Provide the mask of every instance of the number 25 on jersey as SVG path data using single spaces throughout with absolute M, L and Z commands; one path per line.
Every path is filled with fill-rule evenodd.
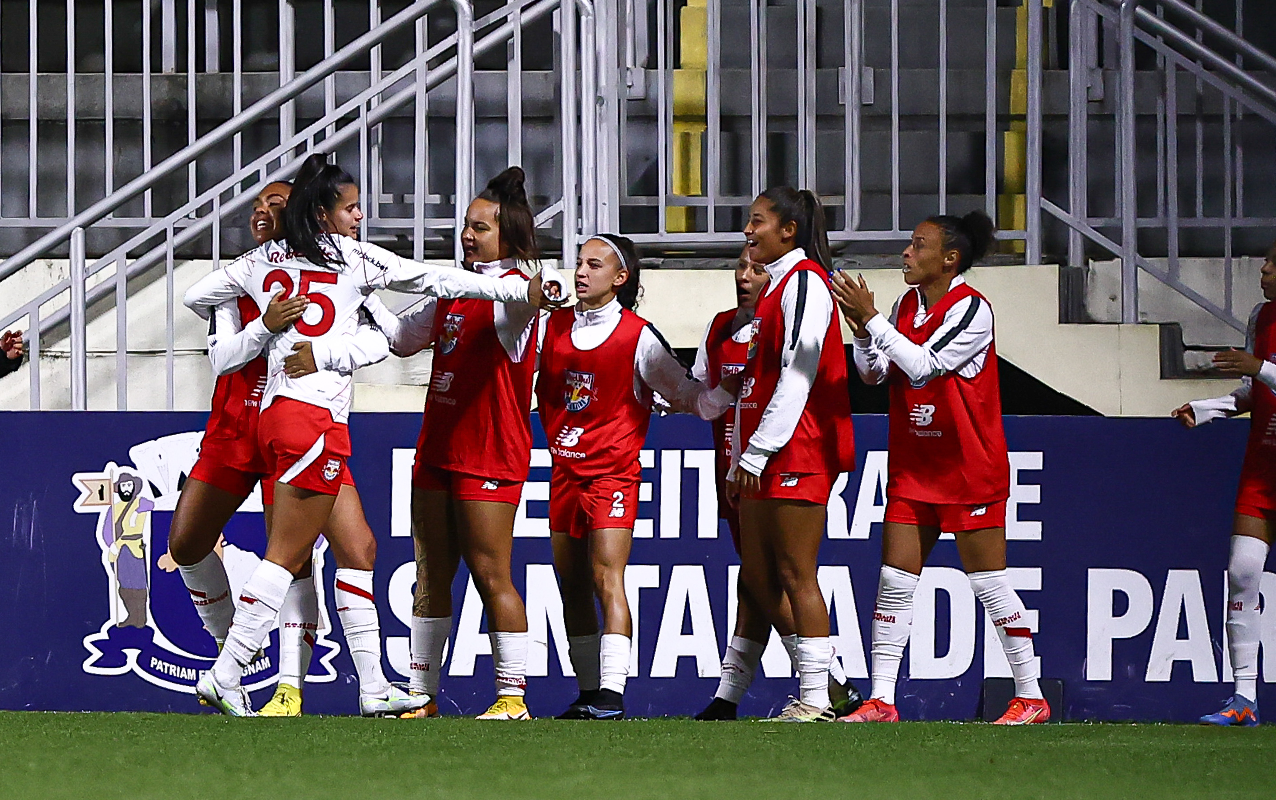
M 295 327 L 298 332 L 306 336 L 317 337 L 324 335 L 331 329 L 335 319 L 335 307 L 331 299 L 322 293 L 310 291 L 312 283 L 327 284 L 335 284 L 339 281 L 336 273 L 310 270 L 300 270 L 299 294 L 307 297 L 311 304 L 319 306 L 323 314 L 316 323 L 309 323 L 303 319 L 296 322 Z M 269 296 L 274 296 L 276 286 L 282 288 L 285 301 L 293 296 L 295 286 L 291 275 L 283 269 L 274 269 L 266 276 L 263 283 L 263 290 Z

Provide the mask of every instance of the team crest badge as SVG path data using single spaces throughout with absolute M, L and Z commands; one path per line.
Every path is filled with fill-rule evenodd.
M 450 353 L 458 346 L 461 327 L 465 316 L 461 314 L 448 313 L 445 317 L 438 341 L 440 353 L 445 355 Z
M 106 592 L 100 595 L 104 620 L 99 629 L 82 640 L 88 654 L 81 667 L 86 674 L 109 676 L 134 674 L 152 685 L 191 695 L 201 672 L 212 667 L 218 648 L 199 618 L 195 605 L 219 600 L 189 593 L 168 550 L 169 529 L 181 490 L 199 453 L 203 433 L 196 431 L 167 436 L 130 447 L 126 463 L 108 462 L 101 470 L 75 473 L 71 479 L 79 494 L 73 505 L 74 511 L 94 519 L 92 534 L 87 529 L 74 535 L 87 547 L 90 535 L 100 552 Z M 255 490 L 226 527 L 214 551 L 226 568 L 232 597 L 236 597 L 264 555 L 266 542 L 259 489 Z M 321 619 L 313 643 L 316 659 L 306 680 L 313 682 L 332 682 L 338 674 L 331 663 L 341 646 L 327 637 L 331 629 L 321 584 L 317 586 Z M 272 636 L 263 651 L 245 670 L 244 685 L 251 690 L 272 685 L 277 678 L 278 644 Z M 322 570 L 327 544 L 322 538 L 316 546 L 316 568 Z
M 341 464 L 339 460 L 335 458 L 329 458 L 325 465 L 322 473 L 325 480 L 329 482 L 333 480 L 340 474 Z
M 750 335 L 746 358 L 751 361 L 756 353 L 758 342 L 758 337 L 761 326 L 761 319 L 756 317 L 751 320 L 750 327 Z
M 591 373 L 567 370 L 565 376 L 566 380 L 565 399 L 565 404 L 568 411 L 575 412 L 581 411 L 588 406 L 593 396 L 595 375 Z

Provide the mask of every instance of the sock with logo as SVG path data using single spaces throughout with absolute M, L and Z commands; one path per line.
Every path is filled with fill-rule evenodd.
M 1228 605 L 1226 617 L 1226 628 L 1235 684 L 1235 694 L 1257 703 L 1258 658 L 1260 638 L 1260 586 L 1269 547 L 1265 542 L 1254 537 L 1232 535 L 1228 568 Z
M 831 648 L 831 654 L 828 668 L 830 685 L 835 684 L 844 684 L 848 681 L 843 665 L 837 655 L 835 648 Z
M 739 636 L 733 636 L 722 661 L 720 681 L 715 697 L 737 705 L 754 680 L 756 671 L 765 648 L 765 643 L 761 643 Z
M 290 585 L 280 612 L 279 625 L 279 663 L 278 680 L 280 684 L 287 684 L 299 690 L 303 688 L 305 675 L 308 671 L 318 625 L 319 613 L 314 577 L 309 576 L 292 581 Z
M 599 678 L 599 688 L 623 694 L 627 680 L 631 653 L 631 640 L 629 636 L 616 633 L 607 633 L 600 636 L 599 661 L 600 665 Z
M 790 660 L 791 668 L 794 674 L 797 674 L 799 665 L 798 658 L 798 638 L 795 633 L 779 637 L 783 646 Z
M 423 617 L 413 616 L 411 621 L 410 642 L 410 689 L 413 693 L 429 695 L 432 699 L 437 697 L 444 659 L 444 653 L 452 624 L 452 617 Z
M 913 611 L 913 596 L 919 581 L 919 576 L 884 564 L 881 569 L 872 629 L 872 697 L 891 705 L 895 704 L 895 692 L 899 669 L 911 630 Z
M 1039 683 L 1039 668 L 1035 657 L 1031 632 L 1025 619 L 1026 609 L 1011 585 L 1006 570 L 969 573 L 968 578 L 974 592 L 992 619 L 1010 665 L 1016 688 L 1015 696 L 1031 699 L 1042 699 Z
M 601 635 L 596 632 L 588 635 L 568 637 L 569 657 L 581 693 L 596 691 L 600 688 L 601 644 Z
M 526 666 L 528 647 L 528 632 L 489 632 L 489 638 L 492 646 L 497 696 L 524 696 L 526 687 Z
M 373 596 L 373 572 L 369 570 L 340 569 L 336 571 L 334 597 L 345 638 L 358 675 L 361 694 L 381 695 L 388 691 L 389 684 L 383 673 L 381 663 L 381 645 L 378 615 Z
M 822 637 L 798 637 L 797 645 L 798 659 L 798 671 L 800 691 L 799 698 L 803 703 L 824 709 L 829 708 L 831 704 L 829 694 L 829 665 L 832 658 L 832 643 L 828 636 Z
M 226 639 L 235 611 L 234 601 L 231 597 L 227 574 L 223 562 L 216 552 L 212 552 L 199 562 L 188 566 L 179 566 L 178 570 L 187 588 L 199 616 L 205 627 L 220 646 Z
M 232 688 L 239 685 L 243 668 L 252 661 L 274 625 L 293 577 L 286 568 L 264 559 L 256 568 L 241 590 L 231 627 L 223 648 L 213 667 L 214 677 L 223 687 Z

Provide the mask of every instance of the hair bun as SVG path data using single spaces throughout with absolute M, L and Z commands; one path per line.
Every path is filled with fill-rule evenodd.
M 502 203 L 509 202 L 520 204 L 527 204 L 525 185 L 526 176 L 522 168 L 518 166 L 510 166 L 488 182 L 486 186 L 487 191 L 498 197 Z
M 964 232 L 971 243 L 971 251 L 969 255 L 970 262 L 978 261 L 986 255 L 993 243 L 996 226 L 990 217 L 983 210 L 974 210 L 960 218 L 960 222 Z
M 311 154 L 304 159 L 293 180 L 294 189 L 300 189 L 317 177 L 328 164 L 328 154 L 316 152 Z

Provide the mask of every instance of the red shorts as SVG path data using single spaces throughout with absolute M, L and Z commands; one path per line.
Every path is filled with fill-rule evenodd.
M 212 439 L 205 437 L 201 444 L 200 454 L 188 477 L 239 497 L 246 498 L 257 483 L 265 478 L 268 472 L 256 438 L 222 439 Z
M 753 498 L 758 499 L 780 499 L 805 501 L 821 505 L 827 505 L 836 476 L 816 473 L 792 473 L 772 474 L 764 473 L 761 477 L 761 489 Z
M 287 398 L 277 398 L 261 415 L 259 426 L 261 449 L 266 460 L 270 483 L 281 482 L 297 488 L 336 496 L 342 484 L 353 484 L 353 479 L 348 476 L 347 460 L 351 453 L 348 426 L 335 422 L 327 409 Z M 263 502 L 273 501 L 273 491 L 269 500 L 263 495 Z
M 883 521 L 927 527 L 939 527 L 942 532 L 953 533 L 995 528 L 1005 528 L 1006 500 L 984 505 L 949 504 L 933 504 L 905 498 L 888 497 Z
M 1276 487 L 1272 487 L 1272 479 L 1267 475 L 1243 469 L 1240 478 L 1236 503 L 1235 513 L 1266 520 L 1276 518 Z
M 523 486 L 523 482 L 496 480 L 417 463 L 414 467 L 412 482 L 414 487 L 426 491 L 443 491 L 449 493 L 453 499 L 467 501 L 501 502 L 516 505 L 520 502 Z
M 633 529 L 637 518 L 639 489 L 641 484 L 641 476 L 605 476 L 584 480 L 568 477 L 555 469 L 551 475 L 549 514 L 550 531 L 565 532 L 576 538 L 583 538 L 590 530 L 609 529 Z

